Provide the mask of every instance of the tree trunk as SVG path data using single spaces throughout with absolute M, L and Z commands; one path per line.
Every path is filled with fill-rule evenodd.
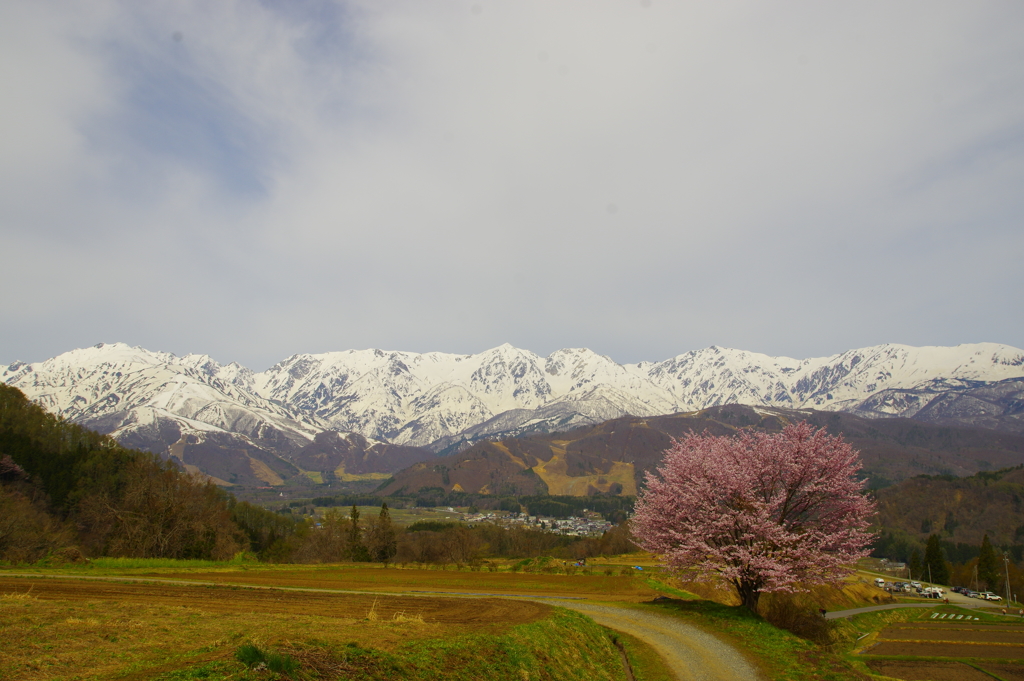
M 742 605 L 748 609 L 752 614 L 758 614 L 758 605 L 760 594 L 759 588 L 756 584 L 743 580 L 737 580 L 734 584 L 741 599 Z

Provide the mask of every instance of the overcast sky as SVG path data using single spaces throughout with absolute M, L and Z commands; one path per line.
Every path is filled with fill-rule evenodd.
M 621 362 L 660 360 L 711 344 L 803 359 L 885 342 L 939 346 L 990 340 L 1024 348 L 1024 2 L 668 2 L 663 0 L 267 2 L 59 2 L 7 0 L 0 5 L 0 362 L 38 361 L 77 347 L 117 341 L 178 354 L 203 353 L 261 370 L 294 353 L 367 348 L 475 353 L 505 342 L 545 355 L 561 347 L 588 347 Z

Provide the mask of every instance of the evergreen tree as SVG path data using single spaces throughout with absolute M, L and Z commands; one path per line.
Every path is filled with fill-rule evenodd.
M 386 566 L 397 553 L 397 543 L 396 534 L 386 502 L 381 505 L 381 511 L 376 521 L 372 523 L 367 533 L 366 547 L 371 560 L 382 563 Z
M 931 582 L 941 584 L 949 584 L 949 569 L 944 557 L 938 534 L 932 534 L 929 538 L 927 543 L 925 555 L 925 570 L 930 569 Z
M 995 589 L 999 581 L 1000 571 L 999 560 L 986 532 L 983 538 L 978 559 L 977 570 L 978 579 L 985 584 L 985 588 L 990 590 Z
M 921 561 L 921 557 L 919 552 L 916 548 L 911 555 L 908 567 L 909 567 L 910 575 L 911 580 L 918 579 L 918 580 L 922 579 L 924 567 Z
M 369 554 L 362 540 L 362 534 L 359 522 L 360 515 L 357 506 L 353 504 L 351 510 L 347 552 L 349 560 L 366 562 L 370 559 Z

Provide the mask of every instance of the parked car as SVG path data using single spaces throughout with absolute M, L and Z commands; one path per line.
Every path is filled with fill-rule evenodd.
M 984 595 L 985 600 L 992 601 L 998 601 L 1002 600 L 1002 597 L 990 592 L 986 592 Z
M 972 590 L 968 590 L 965 595 L 970 598 L 977 598 L 979 597 L 979 593 Z
M 910 583 L 912 587 L 916 589 L 920 589 L 922 588 L 922 584 L 921 583 L 916 581 L 913 581 Z

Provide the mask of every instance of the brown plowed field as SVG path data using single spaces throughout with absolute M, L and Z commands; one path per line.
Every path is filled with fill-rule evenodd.
M 1024 645 L 1024 631 L 1020 630 L 1013 632 L 1008 631 L 970 630 L 944 630 L 909 628 L 889 628 L 880 633 L 880 639 L 892 640 L 947 641 L 969 643 L 1007 643 Z
M 992 664 L 982 664 L 983 668 L 994 673 L 1007 681 L 1024 681 L 1024 666 L 1014 665 Z
M 943 629 L 957 631 L 1006 631 L 1021 632 L 1024 636 L 1024 625 L 1004 625 L 963 621 L 959 622 L 916 621 L 911 623 L 899 624 L 891 625 L 891 628 L 938 629 Z
M 412 569 L 357 568 L 339 567 L 310 570 L 237 570 L 225 571 L 137 574 L 139 578 L 159 578 L 234 584 L 315 589 L 391 592 L 474 593 L 572 598 L 591 596 L 606 600 L 648 600 L 656 596 L 656 592 L 631 575 L 623 576 L 477 572 Z
M 992 681 L 993 677 L 968 665 L 958 662 L 899 661 L 885 660 L 871 660 L 866 664 L 874 673 L 907 681 Z M 1019 677 L 1008 676 L 1004 678 L 1015 680 Z
M 25 593 L 31 590 L 31 595 L 40 600 L 73 602 L 106 601 L 192 608 L 208 613 L 248 613 L 304 615 L 309 614 L 330 618 L 363 619 L 376 602 L 375 611 L 381 619 L 392 619 L 396 613 L 416 614 L 428 623 L 480 625 L 485 624 L 514 625 L 538 620 L 550 612 L 550 607 L 540 603 L 502 599 L 419 598 L 414 596 L 375 596 L 371 594 L 335 594 L 295 591 L 142 583 L 115 583 L 103 581 L 63 580 L 56 578 L 32 579 L 0 577 L 0 594 Z
M 966 644 L 919 642 L 894 642 L 884 641 L 869 649 L 866 653 L 873 656 L 907 656 L 930 657 L 975 658 L 1004 659 L 1019 659 L 1024 660 L 1024 646 L 1008 645 Z

